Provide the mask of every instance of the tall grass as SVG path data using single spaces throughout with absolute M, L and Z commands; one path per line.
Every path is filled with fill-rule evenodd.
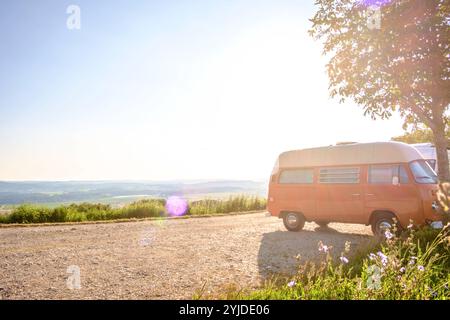
M 121 208 L 113 208 L 109 205 L 105 204 L 98 204 L 86 203 L 66 205 L 53 208 L 25 204 L 15 208 L 9 215 L 0 215 L 0 223 L 40 223 L 63 222 L 75 222 L 104 220 L 125 219 L 153 217 L 167 217 L 169 215 L 165 207 L 165 199 L 146 199 L 134 202 Z M 188 207 L 186 215 L 204 215 L 235 212 L 245 212 L 265 209 L 266 204 L 265 200 L 257 197 L 241 196 L 231 197 L 225 200 L 216 200 L 210 199 L 188 202 Z
M 194 201 L 189 204 L 189 208 L 188 213 L 194 215 L 201 215 L 223 213 L 238 212 L 242 212 L 258 210 L 262 210 L 266 208 L 266 200 L 255 196 L 252 197 L 241 195 L 242 196 L 230 197 L 226 200 L 205 199 L 203 200 Z
M 374 242 L 358 252 L 356 256 L 350 256 L 348 246 L 338 259 L 333 260 L 327 247 L 323 243 L 319 247 L 324 258 L 320 264 L 309 263 L 301 266 L 297 274 L 291 278 L 281 277 L 269 281 L 261 288 L 257 290 L 240 290 L 232 289 L 225 292 L 218 298 L 236 299 L 377 299 L 450 299 L 450 224 L 442 230 L 438 231 L 427 227 L 418 231 L 410 229 L 400 238 L 389 234 L 390 239 L 380 242 Z M 201 294 L 197 294 L 196 298 L 202 298 Z

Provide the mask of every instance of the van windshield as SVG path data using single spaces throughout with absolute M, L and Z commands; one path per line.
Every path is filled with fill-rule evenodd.
M 411 170 L 417 183 L 428 184 L 434 184 L 438 183 L 438 179 L 436 174 L 430 166 L 426 160 L 416 160 L 412 162 L 411 161 L 410 166 Z

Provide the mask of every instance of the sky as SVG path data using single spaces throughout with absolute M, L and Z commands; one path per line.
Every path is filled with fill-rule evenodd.
M 321 55 L 321 44 L 306 34 L 315 11 L 314 1 L 264 0 L 190 1 L 74 1 L 38 1 L 8 0 L 1 3 L 0 20 L 0 180 L 140 180 L 235 179 L 266 180 L 279 153 L 288 150 L 334 144 L 340 141 L 385 141 L 402 133 L 401 120 L 396 114 L 391 120 L 375 121 L 363 116 L 363 109 L 349 100 L 342 104 L 329 97 L 326 69 L 327 58 Z M 72 16 L 65 11 L 71 4 L 80 7 L 80 29 L 68 29 L 67 20 Z

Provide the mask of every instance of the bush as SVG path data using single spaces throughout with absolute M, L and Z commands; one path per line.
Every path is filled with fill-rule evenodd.
M 120 210 L 120 216 L 123 218 L 133 218 L 156 217 L 165 216 L 165 201 L 161 199 L 144 199 L 146 200 L 141 200 L 133 203 L 127 206 Z
M 242 212 L 251 211 L 264 210 L 266 207 L 266 200 L 255 196 L 251 197 L 243 195 L 232 197 L 225 200 L 206 199 L 204 200 L 194 201 L 189 204 L 188 214 L 196 215 L 200 215 L 220 213 Z
M 122 208 L 112 208 L 109 204 L 89 203 L 72 204 L 53 208 L 54 209 L 41 206 L 26 205 L 22 205 L 14 209 L 10 215 L 0 215 L 0 223 L 36 223 L 59 222 L 74 222 L 137 218 L 158 217 L 164 217 L 168 216 L 165 207 L 165 199 L 144 199 L 127 205 Z M 185 214 L 192 215 L 198 215 L 237 212 L 260 210 L 265 208 L 265 200 L 255 197 L 240 196 L 236 197 L 231 197 L 226 200 L 215 200 L 209 199 L 196 201 L 188 203 L 188 210 Z

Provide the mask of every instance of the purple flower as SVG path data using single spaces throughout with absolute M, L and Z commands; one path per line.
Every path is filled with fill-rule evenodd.
M 398 270 L 402 273 L 404 273 L 406 269 L 404 268 L 406 267 L 402 267 Z
M 371 260 L 375 260 L 377 256 L 375 254 L 371 253 L 369 255 L 369 259 Z
M 384 267 L 387 264 L 388 260 L 387 256 L 385 255 L 380 251 L 376 254 L 381 258 L 381 262 L 383 265 Z
M 332 248 L 328 246 L 323 244 L 322 242 L 319 242 L 319 246 L 318 250 L 321 252 L 327 253 L 327 252 Z
M 349 261 L 346 257 L 342 256 L 340 258 L 341 263 L 347 264 Z
M 393 238 L 394 235 L 388 230 L 385 232 L 385 236 L 387 240 L 388 238 L 388 240 Z
M 291 281 L 287 284 L 288 287 L 292 287 L 297 283 L 293 280 Z
M 420 265 L 416 268 L 420 271 L 424 271 L 426 269 L 421 265 Z

